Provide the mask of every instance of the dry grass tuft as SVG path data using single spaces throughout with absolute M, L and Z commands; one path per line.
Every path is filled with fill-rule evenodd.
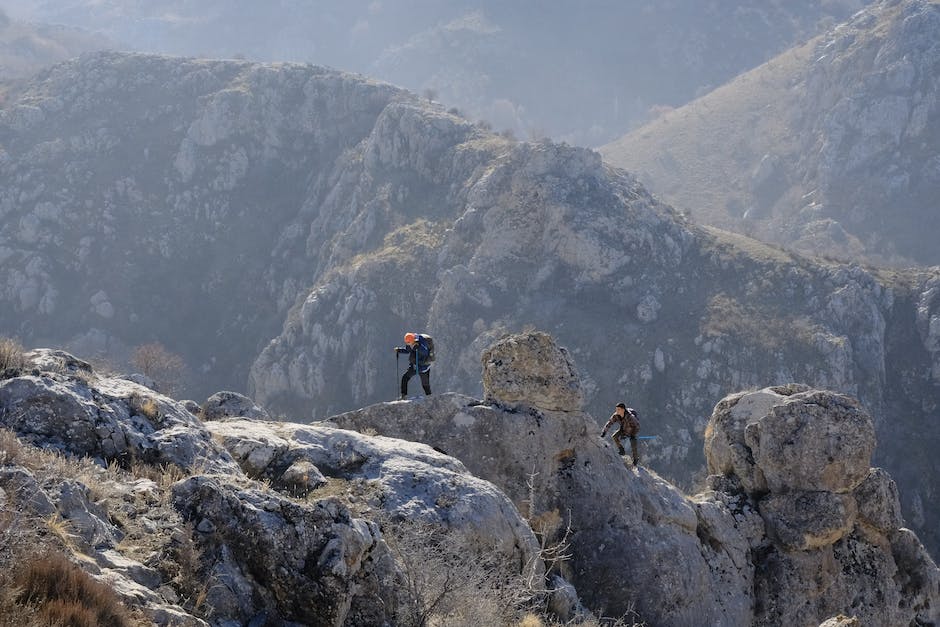
M 24 368 L 26 364 L 22 346 L 17 341 L 10 338 L 0 337 L 0 374 L 9 369 L 16 370 Z
M 51 553 L 34 559 L 22 565 L 14 578 L 14 584 L 19 590 L 16 599 L 17 604 L 36 607 L 40 617 L 45 618 L 48 624 L 58 624 L 79 627 L 105 625 L 120 627 L 133 624 L 128 614 L 117 595 L 108 587 L 96 581 L 61 554 Z

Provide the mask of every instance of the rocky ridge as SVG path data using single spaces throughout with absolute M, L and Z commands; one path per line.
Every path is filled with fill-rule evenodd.
M 854 398 L 795 384 L 736 394 L 719 402 L 706 428 L 708 490 L 689 497 L 647 469 L 626 467 L 611 445 L 599 437 L 597 421 L 580 408 L 581 381 L 572 359 L 551 337 L 537 332 L 507 337 L 488 347 L 481 360 L 485 380 L 498 382 L 481 399 L 447 393 L 415 401 L 388 402 L 333 417 L 327 423 L 300 425 L 263 419 L 263 410 L 228 393 L 205 405 L 216 407 L 214 421 L 186 417 L 183 404 L 122 379 L 107 377 L 81 366 L 82 362 L 63 352 L 34 351 L 22 372 L 8 371 L 0 382 L 0 422 L 25 444 L 77 453 L 89 447 L 79 425 L 88 419 L 80 410 L 55 412 L 76 426 L 57 438 L 41 428 L 50 413 L 49 395 L 65 406 L 90 395 L 103 415 L 119 416 L 112 430 L 98 430 L 102 444 L 91 448 L 105 450 L 119 429 L 132 450 L 145 450 L 165 430 L 176 432 L 179 446 L 141 456 L 133 472 L 170 462 L 179 473 L 168 483 L 133 478 L 92 465 L 75 478 L 29 471 L 22 455 L 9 455 L 9 440 L 0 467 L 3 507 L 40 516 L 56 512 L 73 527 L 79 548 L 92 558 L 81 563 L 94 576 L 109 580 L 127 604 L 141 609 L 156 624 L 222 625 L 284 619 L 292 624 L 369 625 L 404 622 L 414 572 L 406 557 L 410 553 L 427 556 L 449 545 L 466 565 L 488 562 L 487 583 L 530 589 L 562 619 L 586 619 L 586 611 L 613 617 L 629 611 L 648 624 L 816 624 L 841 615 L 865 624 L 925 624 L 939 619 L 940 572 L 915 535 L 903 526 L 896 485 L 882 469 L 868 468 L 875 443 L 873 421 Z M 200 607 L 190 605 L 191 591 L 172 567 L 184 542 L 198 548 L 197 573 L 211 583 Z M 113 391 L 117 387 L 158 405 L 165 424 Z M 487 587 L 474 580 L 476 619 L 501 622 L 485 611 Z M 406 548 L 391 541 L 404 527 L 417 524 L 421 541 Z M 557 541 L 571 558 L 544 559 Z M 226 415 L 224 407 L 247 409 L 259 418 Z M 562 576 L 573 583 L 587 610 L 581 609 Z
M 397 377 L 389 350 L 407 329 L 433 333 L 441 356 L 433 372 L 433 388 L 480 396 L 478 354 L 497 337 L 533 324 L 550 330 L 581 364 L 583 403 L 592 415 L 606 415 L 615 394 L 626 396 L 662 438 L 648 456 L 650 464 L 673 477 L 687 477 L 704 466 L 700 437 L 713 404 L 736 389 L 798 381 L 856 396 L 873 416 L 882 443 L 875 455 L 901 484 L 906 515 L 928 544 L 935 546 L 934 507 L 921 479 L 940 472 L 931 456 L 940 356 L 934 320 L 940 316 L 936 271 L 882 272 L 802 258 L 734 235 L 695 227 L 650 196 L 635 179 L 604 164 L 596 153 L 557 144 L 511 142 L 394 87 L 316 67 L 104 54 L 58 66 L 25 87 L 0 111 L 0 215 L 1 301 L 5 309 L 4 332 L 32 345 L 47 342 L 120 362 L 131 347 L 155 337 L 185 358 L 192 373 L 190 396 L 246 387 L 272 414 L 308 421 L 397 396 Z

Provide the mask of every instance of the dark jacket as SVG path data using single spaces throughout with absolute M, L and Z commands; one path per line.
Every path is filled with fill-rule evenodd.
M 638 434 L 640 426 L 636 411 L 631 408 L 627 408 L 622 416 L 615 412 L 614 413 L 604 427 L 602 431 L 606 432 L 609 427 L 618 422 L 620 431 L 625 435 L 630 437 L 634 437 Z
M 430 349 L 423 337 L 419 335 L 413 346 L 395 347 L 398 354 L 409 353 L 409 366 L 415 366 L 419 372 L 425 372 L 430 369 L 430 363 L 428 359 L 430 353 Z

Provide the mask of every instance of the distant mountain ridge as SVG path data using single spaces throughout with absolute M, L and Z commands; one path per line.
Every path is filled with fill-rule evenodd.
M 601 149 L 607 160 L 634 172 L 664 200 L 690 212 L 697 221 L 746 233 L 810 253 L 899 265 L 940 263 L 940 248 L 932 235 L 940 229 L 940 212 L 935 201 L 940 193 L 940 137 L 940 111 L 935 69 L 940 59 L 940 3 L 928 0 L 881 1 L 855 15 L 851 20 L 799 48 L 791 50 L 683 108 L 667 114 Z
M 818 32 L 830 23 L 841 21 L 866 4 L 866 0 L 739 0 L 735 2 L 701 2 L 697 0 L 634 0 L 630 2 L 587 0 L 574 4 L 522 0 L 517 2 L 406 0 L 391 2 L 348 0 L 344 2 L 285 0 L 260 4 L 243 0 L 207 0 L 197 3 L 175 0 L 129 3 L 112 0 L 73 0 L 50 2 L 7 0 L 8 9 L 35 21 L 64 24 L 106 34 L 121 47 L 139 52 L 266 61 L 312 62 L 381 78 L 461 109 L 471 118 L 487 120 L 498 131 L 508 130 L 520 137 L 548 136 L 579 145 L 596 145 L 610 140 L 646 119 L 652 108 L 679 106 Z
M 2 83 L 27 77 L 46 66 L 63 61 L 82 53 L 107 47 L 111 44 L 106 38 L 75 27 L 21 22 L 10 18 L 0 6 L 0 94 L 2 94 Z
M 436 338 L 438 358 L 431 378 L 434 392 L 480 393 L 479 352 L 503 334 L 532 326 L 549 330 L 571 351 L 582 372 L 587 412 L 601 420 L 619 399 L 636 406 L 659 443 L 650 445 L 649 464 L 684 480 L 704 466 L 701 441 L 705 418 L 723 395 L 742 388 L 799 381 L 857 396 L 872 415 L 880 440 L 876 463 L 887 468 L 903 488 L 905 514 L 930 547 L 936 546 L 937 510 L 922 479 L 940 474 L 932 455 L 940 385 L 940 280 L 936 271 L 877 271 L 805 258 L 733 234 L 695 226 L 654 198 L 630 175 L 604 164 L 597 153 L 560 144 L 511 142 L 394 86 L 313 66 L 256 64 L 109 53 L 85 57 L 44 72 L 0 109 L 0 299 L 3 334 L 18 336 L 23 344 L 67 345 L 84 355 L 122 360 L 133 346 L 157 340 L 184 357 L 193 375 L 184 393 L 198 398 L 220 389 L 249 390 L 276 414 L 299 420 L 320 418 L 398 396 L 398 375 L 392 350 L 406 330 L 427 331 Z

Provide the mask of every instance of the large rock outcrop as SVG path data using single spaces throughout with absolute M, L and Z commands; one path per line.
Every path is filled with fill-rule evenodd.
M 612 616 L 635 609 L 643 620 L 654 625 L 696 621 L 709 624 L 760 625 L 817 624 L 841 612 L 859 617 L 863 624 L 904 625 L 937 620 L 940 572 L 914 534 L 902 527 L 896 486 L 883 470 L 868 468 L 875 444 L 872 420 L 854 400 L 839 394 L 792 385 L 732 396 L 719 403 L 709 423 L 706 450 L 710 471 L 709 490 L 690 498 L 645 469 L 630 470 L 597 433 L 597 421 L 578 410 L 557 411 L 524 404 L 515 394 L 530 385 L 534 399 L 543 399 L 546 383 L 542 364 L 519 359 L 515 381 L 500 380 L 485 402 L 451 394 L 379 405 L 332 417 L 333 424 L 431 444 L 463 461 L 470 471 L 499 485 L 511 498 L 530 507 L 530 521 L 553 510 L 567 521 L 571 551 L 568 574 L 590 609 Z M 484 369 L 492 367 L 494 355 L 518 355 L 520 346 L 537 346 L 549 336 L 530 334 L 506 337 L 485 352 Z M 512 405 L 499 402 L 498 390 L 513 389 Z M 566 387 L 567 377 L 554 378 L 555 386 Z M 562 373 L 574 367 L 568 360 Z M 551 353 L 566 354 L 553 346 Z
M 0 510 L 13 546 L 28 546 L 30 540 L 16 538 L 15 533 L 34 534 L 48 524 L 67 540 L 48 547 L 83 557 L 75 559 L 93 576 L 108 582 L 121 599 L 159 625 L 222 625 L 285 622 L 307 625 L 402 625 L 433 610 L 442 616 L 468 606 L 452 597 L 475 593 L 481 603 L 493 602 L 489 621 L 516 611 L 519 600 L 561 597 L 571 586 L 556 576 L 546 582 L 540 543 L 511 500 L 492 484 L 470 474 L 461 462 L 424 445 L 327 427 L 265 421 L 267 414 L 244 396 L 222 391 L 203 404 L 214 420 L 204 423 L 178 402 L 125 379 L 99 375 L 89 364 L 65 352 L 40 349 L 27 353 L 23 370 L 3 372 L 0 389 Z M 576 595 L 557 607 L 569 616 L 578 609 Z M 7 568 L 9 554 L 4 548 L 0 561 Z
M 916 537 L 903 527 L 896 485 L 882 469 L 868 468 L 875 445 L 872 420 L 853 398 L 794 384 L 734 395 L 720 401 L 710 419 L 705 441 L 710 480 L 722 501 L 737 493 L 753 501 L 764 522 L 766 536 L 754 544 L 753 571 L 755 624 L 814 624 L 837 613 L 853 614 L 863 624 L 930 624 L 938 620 L 937 598 L 940 593 L 940 572 Z
M 932 521 L 938 507 L 919 479 L 940 475 L 933 449 L 940 381 L 921 375 L 940 355 L 931 321 L 939 305 L 930 294 L 937 271 L 885 273 L 801 258 L 741 237 L 695 227 L 649 195 L 635 179 L 604 164 L 596 153 L 563 145 L 512 142 L 395 87 L 312 66 L 259 64 L 106 53 L 68 62 L 9 93 L 0 112 L 0 301 L 5 335 L 82 346 L 83 356 L 107 353 L 120 364 L 141 337 L 154 338 L 184 357 L 192 373 L 185 395 L 200 399 L 219 389 L 247 392 L 274 414 L 306 422 L 397 396 L 398 379 L 390 350 L 408 328 L 434 334 L 439 355 L 431 387 L 481 397 L 479 357 L 495 338 L 530 325 L 552 330 L 578 361 L 583 405 L 594 416 L 605 416 L 616 396 L 636 407 L 662 438 L 645 456 L 653 467 L 678 479 L 703 466 L 701 439 L 706 417 L 719 399 L 739 389 L 797 381 L 857 397 L 876 419 L 879 461 L 900 483 L 907 520 L 935 547 L 940 541 Z
M 238 467 L 226 451 L 217 445 L 199 420 L 180 403 L 126 379 L 113 377 L 98 377 L 89 364 L 61 351 L 39 349 L 26 354 L 26 366 L 20 375 L 0 381 L 0 425 L 15 432 L 26 441 L 74 455 L 91 457 L 103 463 L 116 462 L 127 465 L 139 460 L 151 464 L 172 464 L 185 471 L 192 471 L 198 468 L 214 473 L 239 474 Z

